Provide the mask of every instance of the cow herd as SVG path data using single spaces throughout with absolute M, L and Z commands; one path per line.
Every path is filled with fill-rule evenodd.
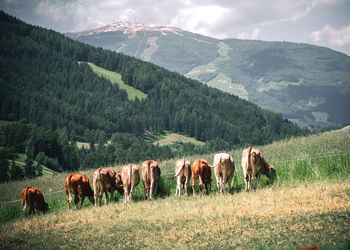
M 130 164 L 123 167 L 122 171 L 115 172 L 114 170 L 107 168 L 99 168 L 93 174 L 93 190 L 91 187 L 87 176 L 80 174 L 70 174 L 65 180 L 65 188 L 69 210 L 72 202 L 72 193 L 74 197 L 75 208 L 81 208 L 85 198 L 88 197 L 92 204 L 101 206 L 102 202 L 103 194 L 105 194 L 105 203 L 107 203 L 112 199 L 114 191 L 117 190 L 124 198 L 126 203 L 132 200 L 133 191 L 140 181 L 139 166 Z M 205 188 L 208 195 L 211 190 L 212 173 L 211 168 L 214 168 L 217 186 L 217 191 L 220 193 L 224 192 L 225 184 L 228 184 L 228 191 L 230 191 L 235 169 L 235 164 L 233 158 L 229 154 L 223 153 L 219 153 L 214 156 L 213 167 L 205 159 L 199 159 L 195 160 L 191 169 L 191 162 L 185 159 L 177 160 L 175 167 L 175 175 L 167 179 L 177 178 L 177 183 L 175 195 L 181 197 L 181 185 L 188 196 L 188 186 L 190 178 L 192 177 L 192 185 L 193 195 L 196 196 L 196 184 L 198 180 L 199 194 Z M 267 163 L 260 151 L 254 148 L 250 147 L 243 151 L 241 163 L 244 176 L 245 186 L 245 190 L 256 189 L 262 173 L 273 180 L 276 176 L 276 170 L 272 165 Z M 157 161 L 149 160 L 143 162 L 141 172 L 144 188 L 145 199 L 152 200 L 153 196 L 157 194 L 161 171 Z M 36 211 L 45 213 L 49 208 L 48 204 L 44 201 L 43 193 L 38 189 L 33 187 L 27 187 L 22 190 L 22 205 L 24 216 L 29 205 L 29 214 L 32 215 Z

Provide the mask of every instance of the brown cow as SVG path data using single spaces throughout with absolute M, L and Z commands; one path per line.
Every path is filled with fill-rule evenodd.
M 113 196 L 114 190 L 117 190 L 122 196 L 123 192 L 122 187 L 120 183 L 120 172 L 119 174 L 119 178 L 118 176 L 114 170 L 107 168 L 99 168 L 94 172 L 93 177 L 93 184 L 94 192 L 95 206 L 97 206 L 97 199 L 99 196 L 99 203 L 100 207 L 102 204 L 102 197 L 104 192 L 105 194 L 105 204 L 107 204 L 109 200 L 111 200 Z M 107 192 L 110 192 L 110 196 L 109 198 Z
M 217 184 L 217 189 L 220 194 L 224 191 L 224 187 L 227 182 L 228 186 L 228 191 L 230 191 L 232 179 L 234 175 L 235 167 L 234 161 L 232 157 L 226 153 L 219 153 L 214 156 L 213 166 L 215 169 L 215 173 Z
M 45 202 L 44 197 L 40 189 L 33 187 L 27 187 L 22 190 L 21 194 L 22 204 L 22 209 L 25 217 L 26 215 L 27 206 L 29 205 L 29 215 L 34 215 L 35 213 L 35 208 L 37 211 L 38 216 L 40 211 L 44 213 L 49 210 L 49 205 Z
M 175 167 L 175 174 L 174 176 L 167 178 L 170 179 L 177 177 L 177 186 L 175 195 L 178 195 L 180 199 L 181 197 L 181 182 L 185 191 L 185 196 L 189 195 L 188 194 L 187 188 L 188 190 L 188 184 L 191 177 L 191 162 L 184 159 L 181 159 L 177 161 Z
M 137 165 L 129 164 L 124 167 L 121 173 L 121 175 L 123 186 L 125 199 L 125 203 L 131 201 L 134 188 L 138 185 L 140 181 L 139 168 Z
M 72 200 L 71 191 L 74 195 L 74 199 L 75 207 L 77 208 L 79 201 L 79 195 L 81 198 L 80 208 L 81 208 L 84 201 L 85 197 L 89 197 L 88 198 L 93 205 L 94 203 L 94 194 L 91 188 L 88 177 L 86 175 L 78 174 L 70 174 L 65 180 L 65 189 L 69 210 Z
M 195 194 L 195 188 L 197 179 L 199 178 L 199 189 L 201 195 L 202 193 L 203 186 L 205 186 L 208 195 L 210 193 L 211 189 L 211 183 L 212 179 L 211 174 L 211 169 L 209 164 L 207 160 L 201 159 L 197 159 L 194 163 L 192 167 L 192 176 L 193 186 L 192 184 L 193 192 L 193 197 Z
M 142 165 L 142 176 L 144 187 L 145 199 L 147 199 L 149 193 L 149 200 L 152 200 L 152 195 L 153 191 L 156 195 L 157 193 L 158 185 L 160 177 L 161 171 L 158 165 L 158 162 L 151 160 L 147 160 L 149 161 L 144 161 Z
M 245 191 L 249 191 L 252 185 L 255 191 L 262 173 L 263 174 L 272 179 L 276 179 L 276 171 L 273 165 L 267 163 L 262 154 L 259 150 L 255 149 L 256 148 L 249 147 L 244 150 L 242 154 L 242 158 L 241 163 L 245 180 Z M 256 183 L 255 181 L 256 178 Z

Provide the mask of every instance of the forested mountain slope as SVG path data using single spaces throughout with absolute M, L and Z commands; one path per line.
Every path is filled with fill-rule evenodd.
M 67 35 L 79 41 L 128 54 L 170 69 L 224 91 L 235 94 L 264 108 L 281 114 L 286 118 L 293 120 L 304 126 L 311 125 L 317 127 L 346 122 L 350 121 L 350 113 L 347 108 L 350 104 L 350 57 L 346 55 L 327 48 L 304 44 L 285 42 L 274 42 L 254 41 L 233 39 L 219 40 L 188 32 L 176 28 L 158 27 L 150 27 L 140 24 L 120 22 L 94 30 L 72 33 Z
M 101 145 L 111 138 L 113 146 L 106 154 L 109 162 L 127 160 L 124 155 L 135 155 L 135 160 L 142 160 L 155 154 L 154 146 L 149 149 L 142 137 L 146 131 L 157 132 L 170 131 L 182 133 L 207 143 L 207 147 L 212 150 L 236 147 L 240 145 L 265 144 L 279 139 L 309 133 L 274 113 L 264 110 L 251 103 L 229 94 L 207 86 L 176 73 L 171 72 L 160 67 L 122 54 L 80 43 L 53 31 L 29 25 L 0 11 L 0 88 L 1 92 L 0 103 L 0 120 L 15 121 L 21 120 L 26 123 L 31 123 L 49 130 L 64 132 L 71 141 L 86 141 L 93 145 L 99 141 Z M 143 92 L 148 97 L 141 99 L 129 100 L 126 91 L 95 73 L 88 64 L 80 62 L 91 62 L 98 66 L 120 74 L 123 82 Z

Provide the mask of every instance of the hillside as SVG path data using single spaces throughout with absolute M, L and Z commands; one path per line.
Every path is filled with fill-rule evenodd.
M 70 137 L 76 140 L 87 141 L 97 140 L 102 131 L 108 137 L 117 132 L 141 135 L 146 131 L 161 132 L 165 130 L 183 133 L 202 141 L 221 139 L 223 143 L 231 146 L 245 144 L 264 144 L 280 138 L 304 134 L 305 132 L 276 114 L 260 109 L 255 105 L 231 95 L 219 91 L 159 67 L 122 54 L 96 48 L 76 42 L 56 32 L 28 25 L 1 12 L 1 69 L 1 120 L 16 120 L 25 119 L 29 122 L 55 130 L 66 127 Z M 82 61 L 92 63 L 100 67 L 120 74 L 124 83 L 146 94 L 147 98 L 128 101 L 127 92 L 106 78 L 98 76 L 86 63 L 77 63 Z
M 350 104 L 350 56 L 326 48 L 305 44 L 299 44 L 287 42 L 275 42 L 253 41 L 233 39 L 219 40 L 184 31 L 178 28 L 158 27 L 151 27 L 136 23 L 125 23 L 119 22 L 98 29 L 67 34 L 70 37 L 82 42 L 131 55 L 180 73 L 214 87 L 233 94 L 257 104 L 261 107 L 279 113 L 303 126 L 311 125 L 317 127 L 350 121 L 350 113 L 347 109 Z

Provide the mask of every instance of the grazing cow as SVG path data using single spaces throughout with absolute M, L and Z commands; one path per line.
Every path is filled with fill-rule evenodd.
M 188 184 L 191 177 L 191 162 L 184 159 L 181 159 L 177 161 L 175 167 L 175 174 L 174 176 L 167 178 L 170 179 L 177 177 L 177 186 L 175 195 L 178 195 L 180 199 L 181 197 L 181 182 L 185 191 L 185 196 L 189 195 L 188 194 L 187 188 L 188 190 Z
M 230 191 L 232 179 L 234 175 L 235 167 L 234 161 L 232 157 L 229 154 L 225 153 L 219 153 L 214 156 L 213 166 L 215 169 L 215 173 L 217 184 L 217 189 L 219 193 L 223 193 L 226 182 L 228 185 L 228 191 Z
M 80 208 L 81 208 L 84 201 L 85 197 L 89 197 L 88 198 L 93 205 L 94 203 L 94 194 L 91 188 L 88 177 L 86 175 L 78 174 L 70 174 L 65 180 L 65 189 L 69 210 L 72 200 L 71 191 L 74 195 L 74 199 L 75 207 L 78 208 L 79 198 L 80 195 L 81 199 Z
M 192 184 L 193 192 L 193 197 L 195 194 L 195 188 L 197 179 L 199 179 L 199 191 L 201 195 L 202 193 L 203 186 L 205 186 L 208 195 L 210 193 L 211 189 L 211 183 L 212 179 L 211 174 L 211 169 L 209 164 L 208 161 L 201 159 L 197 159 L 194 163 L 192 167 L 192 178 L 193 186 Z
M 111 200 L 113 196 L 114 190 L 116 190 L 122 195 L 123 193 L 122 188 L 120 183 L 120 179 L 114 170 L 107 168 L 99 168 L 94 172 L 93 177 L 93 184 L 94 192 L 95 206 L 97 206 L 97 199 L 99 196 L 99 203 L 100 207 L 102 204 L 102 198 L 104 192 L 105 194 L 105 203 L 107 204 L 109 200 Z M 107 192 L 110 192 L 110 196 L 109 198 Z
M 129 164 L 124 167 L 121 173 L 121 175 L 123 186 L 125 199 L 125 203 L 131 201 L 132 199 L 132 195 L 134 188 L 138 185 L 140 181 L 139 168 L 137 165 Z
M 37 212 L 38 216 L 41 210 L 44 213 L 49 210 L 49 205 L 45 202 L 44 197 L 40 189 L 33 187 L 27 187 L 22 190 L 21 194 L 22 204 L 22 209 L 25 217 L 26 215 L 27 206 L 29 205 L 29 215 L 33 215 L 35 214 L 35 210 L 37 210 Z
M 241 163 L 245 180 L 245 191 L 249 191 L 252 186 L 256 191 L 261 174 L 263 174 L 272 179 L 276 179 L 276 171 L 273 165 L 267 163 L 262 154 L 259 150 L 255 149 L 256 148 L 249 147 L 243 151 Z
M 161 171 L 158 165 L 158 162 L 151 160 L 147 160 L 149 161 L 144 161 L 142 165 L 142 177 L 144 186 L 145 198 L 146 200 L 148 196 L 149 193 L 149 200 L 152 200 L 152 195 L 153 191 L 156 195 L 157 193 L 158 185 L 160 177 Z

